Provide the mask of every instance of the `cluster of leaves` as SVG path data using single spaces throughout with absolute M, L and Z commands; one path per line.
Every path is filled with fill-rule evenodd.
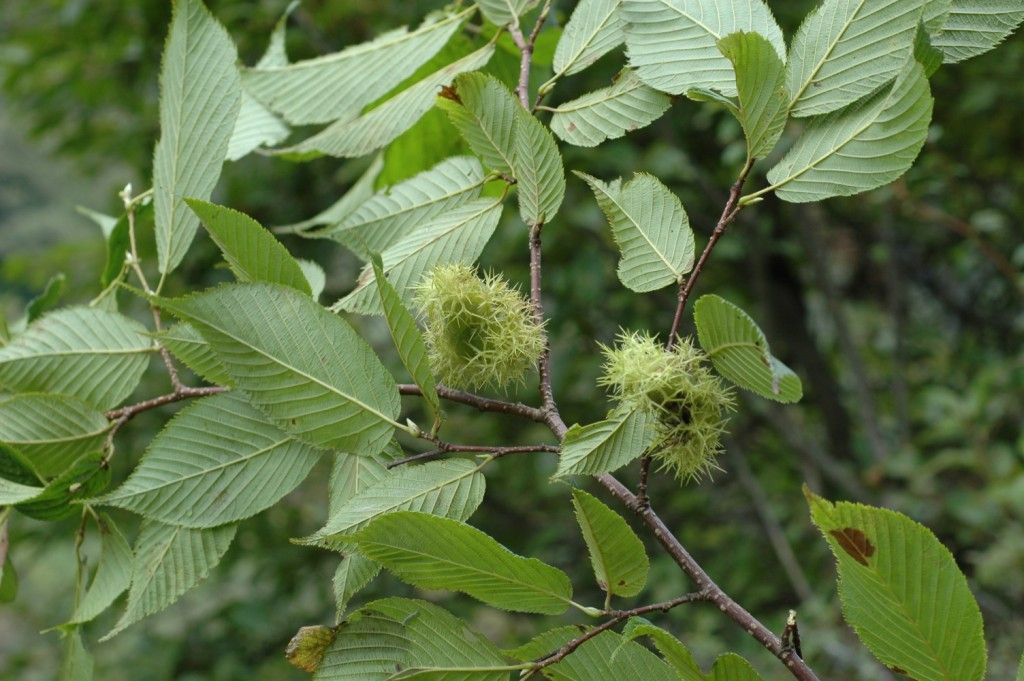
M 638 617 L 649 610 L 611 610 L 611 597 L 636 597 L 646 584 L 648 556 L 623 517 L 579 489 L 571 497 L 605 603 L 591 607 L 573 602 L 569 576 L 550 565 L 514 554 L 466 522 L 483 500 L 489 456 L 405 465 L 396 433 L 460 452 L 437 438 L 443 423 L 438 385 L 409 305 L 425 277 L 442 265 L 475 263 L 497 228 L 506 196 L 514 185 L 521 219 L 536 233 L 555 219 L 565 195 L 565 174 L 555 136 L 571 145 L 592 146 L 653 122 L 679 94 L 729 110 L 743 128 L 748 153 L 720 227 L 770 192 L 785 201 L 804 202 L 857 193 L 889 183 L 908 169 L 924 142 L 933 105 L 927 79 L 942 62 L 955 62 L 994 47 L 1024 16 L 1011 5 L 996 11 L 940 0 L 826 1 L 806 20 L 788 48 L 769 10 L 758 0 L 582 0 L 564 28 L 553 57 L 554 76 L 535 93 L 543 99 L 559 82 L 625 43 L 630 64 L 610 86 L 554 108 L 534 103 L 526 80 L 517 98 L 500 79 L 483 72 L 507 29 L 528 55 L 537 36 L 523 37 L 519 18 L 535 3 L 485 1 L 433 15 L 415 30 L 398 30 L 324 57 L 290 63 L 283 49 L 283 21 L 264 57 L 253 68 L 239 68 L 232 40 L 198 0 L 177 2 L 161 71 L 160 134 L 150 192 L 125 197 L 125 214 L 109 224 L 109 261 L 93 304 L 46 313 L 48 295 L 29 309 L 23 322 L 0 325 L 0 526 L 14 511 L 50 521 L 76 514 L 100 535 L 103 551 L 91 579 L 80 570 L 74 612 L 64 625 L 66 678 L 83 678 L 91 666 L 79 629 L 128 591 L 124 614 L 107 637 L 167 606 L 206 576 L 230 547 L 238 523 L 275 504 L 302 481 L 321 457 L 333 457 L 329 520 L 303 542 L 343 554 L 335 581 L 341 625 L 303 632 L 292 648 L 298 662 L 321 678 L 506 678 L 510 671 L 559 678 L 758 679 L 757 673 L 738 655 L 722 655 L 707 676 L 675 636 Z M 890 667 L 917 679 L 981 679 L 986 664 L 980 614 L 952 557 L 927 530 L 899 514 L 851 504 L 832 505 L 808 493 L 813 518 L 837 555 L 844 614 L 873 653 Z M 355 190 L 296 230 L 306 236 L 337 240 L 367 262 L 357 286 L 328 310 L 318 303 L 324 272 L 293 257 L 270 233 L 246 215 L 208 202 L 225 162 L 285 141 L 296 126 L 324 125 L 318 133 L 270 152 L 299 162 L 323 155 L 354 159 L 390 147 L 429 115 L 446 115 L 471 154 L 439 159 L 414 176 L 374 193 L 381 164 L 373 164 Z M 621 253 L 619 279 L 630 291 L 649 292 L 696 278 L 702 266 L 682 203 L 653 175 L 606 182 L 581 173 L 607 218 Z M 803 392 L 797 375 L 773 356 L 763 333 L 744 311 L 716 295 L 695 302 L 696 341 L 724 379 L 768 399 L 794 403 Z M 348 603 L 383 567 L 414 587 L 462 592 L 498 609 L 556 615 L 573 608 L 608 621 L 594 628 L 559 627 L 514 650 L 501 651 L 444 609 L 420 600 L 389 598 L 348 611 Z M 647 410 L 631 409 L 563 434 L 558 476 L 607 474 L 662 446 Z M 148 403 L 125 406 L 151 356 L 160 353 L 171 369 L 173 400 L 200 397 L 167 424 L 126 481 L 107 491 L 118 429 Z M 392 375 L 339 312 L 383 314 L 403 363 L 436 417 L 430 432 L 400 418 L 399 390 Z M 174 299 L 163 294 L 166 277 L 182 263 L 201 223 L 213 238 L 238 282 Z M 118 312 L 116 293 L 133 273 L 147 302 L 179 319 L 165 330 L 156 314 L 153 332 Z M 772 157 L 790 118 L 803 119 L 797 139 L 767 173 L 767 187 L 739 195 L 756 159 Z M 155 237 L 157 282 L 151 289 L 135 248 L 136 232 L 151 221 Z M 132 511 L 145 519 L 132 547 L 103 506 Z M 171 354 L 211 384 L 205 389 L 180 385 Z M 4 543 L 0 595 L 14 597 L 16 579 Z M 458 31 L 480 11 L 484 19 L 470 40 Z M 553 113 L 548 128 L 529 109 Z M 605 626 L 625 621 L 621 635 Z M 660 655 L 636 642 L 648 638 Z

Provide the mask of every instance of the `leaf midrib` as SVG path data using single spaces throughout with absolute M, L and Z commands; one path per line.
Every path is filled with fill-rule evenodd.
M 400 428 L 403 427 L 391 418 L 357 398 L 332 385 L 325 382 L 297 368 L 261 349 L 244 339 L 224 329 L 206 321 L 201 322 L 202 323 L 218 331 L 232 340 L 288 370 L 324 388 L 328 391 L 348 401 L 381 420 Z
M 395 46 L 453 22 L 458 22 L 476 10 L 474 5 L 461 12 L 449 15 L 439 21 L 419 26 L 414 30 L 395 36 L 392 40 L 382 41 L 378 44 L 370 43 L 354 46 L 349 50 L 344 49 L 335 53 L 278 66 L 258 68 L 254 67 L 248 70 L 269 73 L 283 71 L 290 69 L 294 71 L 310 68 L 315 68 L 338 61 L 343 61 L 355 56 L 360 56 Z
M 345 534 L 357 525 L 365 525 L 377 518 L 397 510 L 402 510 L 401 507 L 429 494 L 436 492 L 449 485 L 461 482 L 465 478 L 473 476 L 479 469 L 475 467 L 465 471 L 454 477 L 445 480 L 432 487 L 420 490 L 416 493 L 406 497 L 399 502 L 378 511 L 355 523 L 351 523 L 336 531 L 324 532 L 323 534 L 317 533 L 317 540 L 320 541 Z M 354 502 L 360 496 L 373 487 L 369 487 L 353 497 L 345 506 Z M 341 515 L 344 510 L 343 506 L 336 515 Z
M 382 541 L 366 541 L 365 543 L 392 550 L 406 553 L 419 558 L 428 558 L 438 563 L 462 568 L 471 573 L 492 577 L 499 581 L 526 588 L 528 591 L 552 597 L 570 605 L 572 600 L 560 594 L 540 587 L 530 582 L 521 581 L 512 576 L 481 569 L 467 563 L 463 563 L 423 551 L 388 544 Z M 511 554 L 515 558 L 529 562 L 537 560 Z M 550 567 L 543 563 L 537 561 L 541 566 Z M 461 588 L 451 590 L 462 590 Z
M 589 46 L 592 45 L 595 39 L 608 24 L 610 19 L 615 16 L 616 12 L 620 9 L 620 3 L 616 2 L 612 4 L 612 8 L 596 28 L 582 43 L 566 62 L 565 66 L 555 74 L 555 78 L 560 77 L 570 70 L 576 63 Z
M 242 457 L 230 460 L 209 468 L 200 469 L 190 474 L 173 478 L 154 486 L 143 488 L 130 494 L 123 494 L 119 496 L 110 495 L 101 499 L 102 502 L 108 502 L 129 499 L 147 494 L 164 488 L 171 485 L 182 484 L 186 481 L 212 473 L 233 466 L 243 464 L 274 449 L 294 440 L 294 438 L 286 437 L 277 442 L 254 451 Z M 144 459 L 139 468 L 146 463 Z
M 598 188 L 620 211 L 636 229 L 654 252 L 674 276 L 677 280 L 683 273 L 682 269 L 677 270 L 661 250 L 650 238 L 645 231 L 633 217 L 622 205 L 615 196 L 605 190 L 604 186 L 598 186 Z M 622 186 L 621 193 L 625 193 L 632 182 Z M 623 260 L 625 260 L 625 254 L 623 254 Z
M 807 77 L 796 94 L 790 99 L 789 109 L 792 109 L 809 86 L 839 43 L 846 34 L 850 27 L 859 16 L 867 0 L 860 0 L 855 10 L 851 13 L 850 18 L 843 26 L 829 46 L 826 51 Z

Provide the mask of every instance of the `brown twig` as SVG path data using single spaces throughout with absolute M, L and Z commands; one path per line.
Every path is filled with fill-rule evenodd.
M 666 344 L 669 349 L 673 348 L 678 337 L 683 314 L 687 301 L 695 286 L 714 248 L 728 227 L 742 208 L 738 203 L 741 196 L 741 191 L 752 166 L 752 162 L 749 158 L 741 170 L 739 176 L 730 189 L 728 198 L 719 219 L 710 236 L 707 244 L 690 274 L 679 286 L 677 300 L 677 304 L 670 332 Z
M 541 237 L 542 223 L 538 223 L 530 227 L 530 282 L 531 301 L 535 319 L 538 325 L 543 325 L 545 321 L 542 298 L 542 246 Z M 546 338 L 544 348 L 538 361 L 539 387 L 543 411 L 547 414 L 558 413 L 554 398 L 551 380 L 550 359 L 550 344 Z
M 502 413 L 519 416 L 540 423 L 545 423 L 545 415 L 542 409 L 519 403 L 510 402 L 494 399 L 479 395 L 438 385 L 437 390 L 438 395 L 443 399 L 473 407 L 484 412 Z M 401 384 L 398 386 L 400 394 L 404 395 L 421 396 L 422 392 L 418 386 L 413 384 Z
M 685 603 L 694 603 L 708 600 L 706 595 L 698 590 L 661 603 L 655 603 L 628 610 L 614 610 L 604 613 L 611 617 L 606 621 L 576 637 L 551 654 L 538 660 L 525 675 L 528 677 L 547 667 L 562 661 L 582 645 L 599 634 L 608 630 L 625 620 L 654 612 L 666 612 Z
M 490 453 L 493 459 L 513 454 L 545 452 L 556 453 L 561 451 L 560 447 L 556 445 L 495 446 L 491 445 L 466 445 L 435 441 L 437 448 L 405 457 L 386 464 L 388 469 L 415 462 L 435 460 L 449 453 Z
M 648 452 L 643 455 L 640 460 L 640 469 L 639 480 L 637 488 L 637 497 L 639 505 L 649 507 L 650 501 L 648 493 L 648 485 L 651 463 L 652 465 L 652 455 Z
M 657 514 L 651 508 L 639 506 L 637 497 L 610 474 L 603 474 L 597 478 L 623 505 L 637 513 L 666 551 L 693 581 L 700 591 L 730 619 L 743 629 L 783 663 L 794 677 L 800 681 L 818 681 L 818 677 L 794 651 L 784 649 L 781 640 L 750 613 L 735 601 L 711 579 L 698 562 L 694 559 Z
M 117 409 L 106 412 L 108 420 L 116 421 L 121 419 L 128 420 L 140 413 L 171 403 L 190 398 L 207 396 L 227 391 L 227 387 L 217 386 L 195 387 L 183 386 L 174 392 L 156 397 Z
M 529 98 L 529 91 L 530 69 L 536 41 L 550 11 L 551 0 L 547 0 L 544 5 L 529 36 L 525 37 L 517 19 L 507 28 L 514 42 L 520 51 L 520 68 L 519 79 L 516 90 L 521 104 L 528 111 L 532 110 Z

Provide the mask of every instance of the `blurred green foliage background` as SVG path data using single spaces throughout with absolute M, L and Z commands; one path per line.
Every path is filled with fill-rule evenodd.
M 801 483 L 827 496 L 889 506 L 934 529 L 966 572 L 985 616 L 992 679 L 1008 679 L 1024 644 L 1024 168 L 1024 39 L 1019 35 L 983 57 L 942 69 L 932 80 L 937 109 L 928 141 L 915 168 L 893 187 L 816 206 L 798 206 L 769 199 L 745 212 L 717 250 L 697 293 L 717 291 L 745 308 L 762 324 L 775 352 L 804 379 L 805 400 L 785 409 L 744 395 L 730 428 L 728 451 L 714 480 L 679 488 L 671 478 L 656 478 L 651 497 L 669 524 L 721 585 L 770 626 L 780 630 L 789 607 L 799 611 L 805 653 L 823 679 L 889 679 L 840 621 L 830 556 L 808 519 Z M 157 74 L 170 3 L 96 0 L 5 0 L 0 22 L 0 305 L 12 320 L 55 272 L 68 276 L 63 303 L 83 302 L 95 295 L 104 252 L 100 230 L 73 209 L 77 204 L 115 214 L 118 190 L 127 182 L 146 188 L 157 127 Z M 320 526 L 326 510 L 326 466 L 277 507 L 242 525 L 235 545 L 210 579 L 176 605 L 102 645 L 94 644 L 114 620 L 110 612 L 87 630 L 100 679 L 258 680 L 304 678 L 283 661 L 283 648 L 298 626 L 334 621 L 330 581 L 338 557 L 287 542 Z M 674 290 L 639 297 L 621 287 L 615 276 L 616 252 L 603 218 L 582 182 L 572 178 L 561 216 L 545 230 L 545 285 L 557 394 L 568 423 L 599 419 L 607 407 L 594 383 L 599 367 L 598 342 L 610 342 L 619 328 L 665 331 L 671 320 Z M 681 196 L 702 246 L 744 153 L 739 126 L 721 110 L 680 99 L 655 125 L 593 150 L 564 147 L 566 165 L 607 179 L 641 170 L 657 174 Z M 18 517 L 12 527 L 12 557 L 22 580 L 18 599 L 0 608 L 0 678 L 33 681 L 53 678 L 59 655 L 58 636 L 38 632 L 63 620 L 71 605 L 73 520 L 49 525 Z M 571 571 L 582 601 L 598 601 L 565 486 L 548 484 L 552 460 L 510 456 L 490 473 L 487 499 L 473 521 L 515 550 L 543 558 Z M 339 197 L 367 164 L 326 159 L 299 165 L 254 155 L 227 166 L 216 199 L 273 226 L 307 218 Z M 400 24 L 413 24 L 441 2 L 395 0 L 306 0 L 292 19 L 287 44 L 293 59 L 333 51 Z M 727 648 L 743 651 L 767 679 L 781 678 L 775 661 L 711 607 L 695 606 L 671 612 L 668 625 L 706 662 Z M 256 61 L 285 0 L 209 0 L 210 7 L 236 39 L 244 62 Z M 475 442 L 536 442 L 550 436 L 540 428 L 452 406 L 450 429 Z M 435 595 L 502 645 L 524 640 L 546 622 L 502 614 L 456 597 Z M 510 209 L 483 262 L 521 284 L 527 279 L 526 231 Z M 333 301 L 353 283 L 359 263 L 339 248 L 284 238 L 294 253 L 318 261 L 329 273 L 325 301 Z M 415 173 L 419 155 L 450 149 L 451 131 L 425 127 L 386 158 L 391 179 Z M 170 289 L 176 292 L 226 279 L 213 246 L 202 233 Z M 115 480 L 121 479 L 172 410 L 143 415 L 127 428 Z M 563 101 L 606 84 L 624 61 L 620 52 L 558 85 L 551 101 Z M 654 560 L 646 600 L 666 599 L 688 589 L 683 575 L 651 546 Z M 769 2 L 790 35 L 812 2 Z M 359 319 L 364 333 L 398 369 L 383 325 Z M 166 378 L 155 363 L 138 395 L 165 392 Z M 507 77 L 515 68 L 515 55 L 500 52 L 491 68 Z M 408 588 L 384 576 L 370 593 L 408 593 Z M 563 23 L 573 3 L 559 1 L 553 17 Z

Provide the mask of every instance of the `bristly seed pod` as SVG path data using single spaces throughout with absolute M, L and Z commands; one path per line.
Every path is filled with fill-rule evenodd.
M 716 459 L 721 450 L 721 438 L 730 412 L 734 406 L 732 393 L 711 370 L 705 354 L 688 338 L 680 338 L 672 350 L 668 350 L 651 335 L 621 332 L 614 347 L 602 347 L 605 359 L 599 384 L 610 390 L 622 409 L 642 409 L 656 415 L 655 438 L 650 451 L 663 469 L 669 470 L 681 481 L 690 481 L 710 474 L 717 466 Z
M 437 377 L 446 384 L 455 388 L 478 389 L 486 386 L 503 389 L 516 382 L 522 382 L 525 372 L 537 363 L 546 343 L 542 326 L 535 320 L 530 302 L 498 275 L 478 276 L 475 268 L 462 264 L 441 265 L 432 270 L 415 291 L 415 301 L 425 320 L 425 341 L 431 366 Z

